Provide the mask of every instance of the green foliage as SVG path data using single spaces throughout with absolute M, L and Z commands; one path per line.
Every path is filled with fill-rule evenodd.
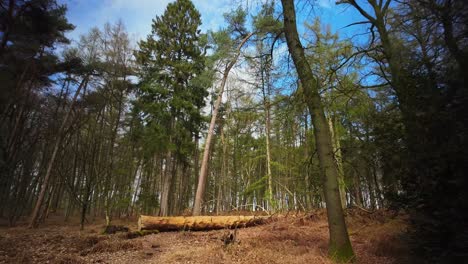
M 255 191 L 258 192 L 265 189 L 267 183 L 268 177 L 267 175 L 266 175 L 262 177 L 248 186 L 247 187 L 243 192 L 243 194 L 248 196 L 249 195 L 253 194 Z
M 214 52 L 210 57 L 210 60 L 214 62 L 221 60 L 224 60 L 229 59 L 234 55 L 233 52 L 234 41 L 231 38 L 230 34 L 228 30 L 218 30 L 220 31 L 213 32 L 209 32 L 209 42 L 211 47 L 213 48 Z
M 6 106 L 8 99 L 14 100 L 14 89 L 21 80 L 21 73 L 25 72 L 31 78 L 45 86 L 52 84 L 49 77 L 61 70 L 58 66 L 59 60 L 53 50 L 57 45 L 70 43 L 65 36 L 66 32 L 74 29 L 73 25 L 69 23 L 65 16 L 66 11 L 66 7 L 62 5 L 58 5 L 55 0 L 44 0 L 30 1 L 14 1 L 13 10 L 14 17 L 10 18 L 8 8 L 0 8 L 0 29 L 1 33 L 0 58 L 0 62 L 2 66 L 0 70 L 0 76 L 3 88 L 0 97 L 1 107 Z
M 180 0 L 168 5 L 164 15 L 153 19 L 152 33 L 148 35 L 147 40 L 139 42 L 139 49 L 135 55 L 140 68 L 139 100 L 135 103 L 143 115 L 144 122 L 150 131 L 146 134 L 151 138 L 146 142 L 155 149 L 177 149 L 181 157 L 187 156 L 193 146 L 190 142 L 192 134 L 197 134 L 201 128 L 203 120 L 200 112 L 205 103 L 204 99 L 207 94 L 207 90 L 213 79 L 213 73 L 210 68 L 206 68 L 205 51 L 207 47 L 207 36 L 200 34 L 199 28 L 201 24 L 200 15 L 190 0 Z
M 307 30 L 306 37 L 308 39 L 307 56 L 311 62 L 312 70 L 315 76 L 319 79 L 322 89 L 327 89 L 336 85 L 336 79 L 348 74 L 350 63 L 346 63 L 347 60 L 351 55 L 353 51 L 353 44 L 348 40 L 342 40 L 337 33 L 332 33 L 330 25 L 323 26 L 319 18 L 316 18 L 312 24 L 305 24 Z M 358 68 L 359 64 L 355 63 L 352 67 Z M 354 77 L 357 77 L 356 73 L 353 73 Z
M 204 34 L 200 32 L 200 14 L 189 0 L 171 1 L 164 14 L 153 19 L 152 31 L 134 54 L 130 39 L 122 23 L 94 28 L 71 45 L 65 34 L 74 28 L 65 18 L 66 8 L 53 0 L 1 1 L 0 16 L 0 185 L 0 214 L 9 218 L 10 224 L 27 215 L 40 187 L 63 118 L 71 106 L 71 98 L 78 85 L 89 77 L 85 91 L 80 94 L 65 128 L 58 155 L 53 167 L 43 212 L 66 211 L 66 218 L 79 211 L 115 214 L 156 214 L 160 206 L 161 186 L 167 171 L 174 179 L 170 190 L 175 212 L 189 207 L 198 171 L 200 135 L 208 119 L 201 114 L 210 87 L 234 56 L 241 40 L 252 30 L 255 34 L 243 51 L 247 63 L 239 65 L 239 73 L 247 72 L 252 78 L 231 74 L 215 128 L 215 143 L 209 166 L 212 180 L 207 188 L 206 210 L 220 207 L 229 209 L 256 202 L 271 209 L 290 209 L 293 205 L 293 197 L 307 208 L 323 206 L 322 188 L 323 180 L 316 151 L 312 120 L 303 98 L 303 91 L 290 67 L 288 54 L 276 54 L 283 48 L 281 15 L 272 1 L 262 4 L 248 20 L 248 11 L 238 8 L 225 15 L 228 26 L 224 29 Z M 411 212 L 414 235 L 419 250 L 427 255 L 449 256 L 465 256 L 467 218 L 461 212 L 467 212 L 466 151 L 467 75 L 466 6 L 460 1 L 432 1 L 433 7 L 418 1 L 391 4 L 381 24 L 372 26 L 374 41 L 369 48 L 353 43 L 354 39 L 344 39 L 317 19 L 305 24 L 302 41 L 322 98 L 328 120 L 333 128 L 334 154 L 345 178 L 348 205 L 356 205 L 367 208 L 404 208 Z M 268 192 L 266 152 L 266 109 L 269 109 L 272 183 L 272 197 Z M 331 245 L 332 259 L 346 261 L 351 249 L 338 249 Z M 133 76 L 137 76 L 138 85 L 132 84 Z M 168 151 L 172 167 L 167 168 Z M 448 262 L 462 263 L 453 257 Z
M 271 34 L 275 36 L 281 34 L 283 30 L 282 22 L 274 17 L 274 2 L 266 3 L 262 4 L 262 7 L 260 11 L 257 15 L 253 17 L 253 23 L 254 31 L 260 36 L 264 35 Z
M 0 11 L 0 78 L 1 82 L 0 97 L 0 186 L 0 197 L 5 205 L 0 207 L 1 214 L 9 217 L 10 224 L 14 224 L 17 218 L 24 208 L 30 207 L 26 194 L 33 190 L 19 185 L 26 184 L 22 179 L 29 179 L 34 166 L 43 160 L 43 149 L 38 147 L 45 142 L 37 138 L 49 136 L 45 131 L 49 127 L 54 127 L 58 123 L 48 115 L 48 106 L 56 106 L 56 102 L 61 100 L 51 100 L 52 96 L 46 98 L 43 94 L 48 93 L 47 89 L 54 85 L 57 80 L 56 76 L 64 72 L 70 72 L 71 66 L 81 66 L 80 61 L 75 58 L 69 60 L 61 61 L 54 49 L 60 45 L 70 43 L 64 35 L 75 27 L 67 21 L 66 14 L 66 7 L 58 4 L 56 0 L 26 0 L 24 1 L 2 1 Z
M 238 7 L 237 9 L 225 14 L 224 15 L 225 20 L 228 24 L 227 32 L 237 37 L 237 38 L 241 38 L 245 37 L 248 33 L 246 32 L 248 32 L 245 25 L 247 13 L 242 7 Z

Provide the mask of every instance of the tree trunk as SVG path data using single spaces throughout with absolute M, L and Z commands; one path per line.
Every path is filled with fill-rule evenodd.
M 194 203 L 193 214 L 195 216 L 201 215 L 201 211 L 202 207 L 204 192 L 205 192 L 207 175 L 208 169 L 208 163 L 211 145 L 212 137 L 213 139 L 214 129 L 218 112 L 220 106 L 222 101 L 222 96 L 224 91 L 228 76 L 230 71 L 237 61 L 238 56 L 239 58 L 241 48 L 254 33 L 251 33 L 245 37 L 239 45 L 237 49 L 237 53 L 235 57 L 229 62 L 224 72 L 222 81 L 220 86 L 220 90 L 214 107 L 207 136 L 205 144 L 204 152 L 200 171 L 198 185 Z
M 269 81 L 269 74 L 267 73 L 266 83 L 267 87 L 266 86 L 267 91 L 265 91 L 265 82 L 263 76 L 263 72 L 262 74 L 262 87 L 264 100 L 265 120 L 265 129 L 266 147 L 267 167 L 268 189 L 268 200 L 270 205 L 274 204 L 273 203 L 272 175 L 271 168 L 271 158 L 270 137 L 270 104 Z M 265 70 L 268 71 L 269 69 Z
M 195 149 L 193 155 L 194 164 L 193 169 L 194 182 L 198 182 L 199 178 L 199 156 L 199 136 L 198 131 L 195 136 Z M 193 187 L 195 188 L 191 189 L 190 196 L 191 198 L 196 191 L 197 186 L 194 184 Z
M 167 216 L 169 212 L 169 195 L 171 184 L 172 179 L 172 175 L 169 171 L 170 166 L 171 168 L 171 161 L 172 157 L 171 152 L 170 150 L 167 150 L 166 156 L 166 160 L 165 164 L 163 181 L 161 193 L 160 210 L 159 215 L 162 216 Z
M 349 238 L 343 213 L 340 198 L 338 180 L 339 174 L 334 159 L 332 142 L 330 133 L 325 116 L 318 87 L 317 86 L 318 82 L 312 73 L 311 68 L 304 54 L 304 49 L 301 45 L 297 30 L 295 9 L 293 0 L 282 0 L 284 21 L 284 28 L 288 47 L 304 90 L 304 94 L 312 117 L 315 138 L 320 167 L 325 180 L 324 189 L 328 220 L 330 237 L 329 246 L 329 253 L 330 257 L 339 262 L 348 262 L 354 260 L 355 258 Z
M 28 228 L 36 227 L 36 223 L 39 213 L 41 207 L 47 190 L 52 170 L 55 160 L 57 153 L 63 138 L 62 134 L 73 109 L 74 105 L 76 102 L 79 94 L 82 89 L 86 86 L 88 81 L 88 77 L 85 77 L 77 89 L 72 100 L 70 107 L 67 112 L 61 125 L 58 132 L 58 137 L 55 143 L 53 150 L 52 155 L 48 163 L 46 172 L 37 201 L 30 219 Z
M 138 230 L 178 231 L 181 230 L 202 231 L 231 228 L 229 229 L 254 226 L 265 223 L 267 217 L 249 216 L 204 216 L 182 217 L 157 217 L 141 215 L 138 221 Z
M 172 166 L 172 162 L 175 162 L 175 158 L 172 152 L 170 147 L 167 149 L 165 161 L 164 172 L 162 179 L 161 198 L 160 203 L 160 207 L 159 216 L 167 216 L 169 213 L 169 200 L 172 181 L 172 173 L 170 173 L 170 169 Z M 172 117 L 169 124 L 169 130 L 171 133 L 175 126 L 175 121 L 174 117 Z M 173 141 L 173 138 L 170 134 L 169 140 L 170 145 Z
M 223 203 L 222 199 L 223 195 L 223 188 L 226 177 L 226 169 L 227 159 L 226 155 L 227 147 L 225 140 L 225 133 L 224 126 L 221 132 L 221 140 L 222 150 L 221 169 L 220 176 L 218 182 L 218 186 L 216 206 L 216 213 L 218 216 L 220 212 L 223 211 L 222 205 Z
M 382 192 L 380 188 L 379 183 L 377 176 L 377 172 L 374 164 L 372 164 L 371 171 L 372 169 L 372 174 L 374 182 L 375 189 L 377 198 L 377 204 L 379 208 L 377 209 L 381 209 L 383 208 L 384 200 L 383 202 Z
M 346 208 L 346 187 L 344 179 L 344 173 L 342 161 L 341 148 L 340 142 L 335 129 L 334 120 L 333 116 L 330 112 L 330 115 L 328 119 L 331 136 L 333 148 L 334 156 L 337 166 L 339 175 L 338 176 L 338 181 L 342 208 Z
M 361 186 L 360 173 L 358 172 L 356 173 L 355 171 L 355 174 L 353 178 L 354 182 L 354 204 L 361 207 L 363 206 L 363 202 Z

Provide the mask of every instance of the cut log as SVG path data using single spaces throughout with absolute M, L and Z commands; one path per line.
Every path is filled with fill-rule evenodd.
M 184 216 L 176 217 L 157 217 L 141 215 L 138 221 L 138 230 L 157 230 L 161 232 L 168 231 L 179 231 L 184 230 L 199 231 L 203 231 L 221 229 L 230 229 L 244 227 L 248 227 L 263 224 L 268 217 L 260 216 L 198 216 L 182 217 Z

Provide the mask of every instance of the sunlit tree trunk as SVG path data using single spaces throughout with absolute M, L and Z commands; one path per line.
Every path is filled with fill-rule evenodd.
M 268 62 L 264 63 L 262 60 L 261 64 L 262 70 L 261 77 L 262 75 L 262 87 L 263 99 L 265 115 L 265 129 L 266 151 L 266 159 L 268 186 L 268 196 L 267 198 L 269 202 L 269 206 L 272 206 L 273 196 L 272 178 L 271 163 L 271 158 L 270 135 L 270 128 L 271 124 L 270 119 L 270 83 Z
M 237 61 L 238 56 L 239 57 L 241 48 L 253 34 L 251 33 L 245 37 L 239 45 L 237 49 L 237 53 L 234 58 L 230 61 L 226 67 L 221 81 L 220 88 L 217 99 L 215 103 L 205 144 L 203 156 L 199 177 L 198 185 L 194 203 L 193 214 L 195 217 L 201 214 L 204 193 L 205 193 L 208 168 L 208 163 L 211 145 L 212 140 L 214 135 L 214 130 L 217 116 L 222 100 L 222 95 L 223 95 L 228 76 L 230 71 Z
M 306 102 L 311 113 L 318 156 L 321 170 L 324 177 L 324 189 L 328 220 L 330 237 L 329 246 L 329 255 L 335 260 L 341 262 L 348 262 L 355 258 L 348 235 L 340 198 L 338 179 L 339 175 L 337 167 L 334 158 L 331 136 L 325 115 L 316 79 L 313 75 L 309 64 L 307 60 L 297 32 L 296 17 L 294 4 L 294 0 L 282 0 L 284 23 L 284 27 L 288 48 L 295 65 L 304 91 Z

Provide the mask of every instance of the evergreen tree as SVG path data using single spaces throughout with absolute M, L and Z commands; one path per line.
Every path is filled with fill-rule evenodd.
M 199 30 L 201 23 L 200 15 L 190 0 L 179 0 L 168 5 L 164 14 L 153 20 L 152 33 L 148 35 L 147 40 L 139 42 L 140 50 L 136 53 L 137 61 L 141 67 L 140 75 L 141 81 L 139 87 L 141 99 L 138 105 L 144 114 L 148 128 L 153 129 L 157 140 L 156 144 L 161 146 L 160 150 L 166 153 L 162 188 L 161 193 L 161 202 L 160 215 L 169 215 L 169 194 L 173 178 L 176 173 L 177 163 L 184 162 L 193 145 L 191 141 L 198 132 L 202 123 L 201 109 L 204 105 L 204 99 L 207 94 L 206 86 L 196 78 L 202 74 L 205 67 L 204 39 Z
M 40 113 L 42 108 L 41 94 L 46 87 L 51 87 L 55 80 L 51 76 L 61 72 L 69 71 L 73 68 L 79 68 L 79 61 L 75 58 L 61 62 L 54 51 L 55 47 L 60 44 L 65 44 L 69 42 L 64 33 L 74 28 L 65 17 L 66 7 L 58 4 L 55 0 L 19 1 L 1 1 L 0 16 L 0 78 L 2 85 L 0 97 L 0 198 L 5 202 L 0 207 L 0 215 L 5 213 L 9 216 L 10 224 L 14 224 L 21 210 L 26 206 L 27 200 L 15 190 L 27 188 L 21 179 L 30 175 L 34 157 L 41 155 L 35 152 L 40 133 L 41 127 L 34 124 L 28 124 L 33 113 Z M 8 204 L 14 203 L 18 205 L 6 208 Z M 17 170 L 27 164 L 28 169 Z

